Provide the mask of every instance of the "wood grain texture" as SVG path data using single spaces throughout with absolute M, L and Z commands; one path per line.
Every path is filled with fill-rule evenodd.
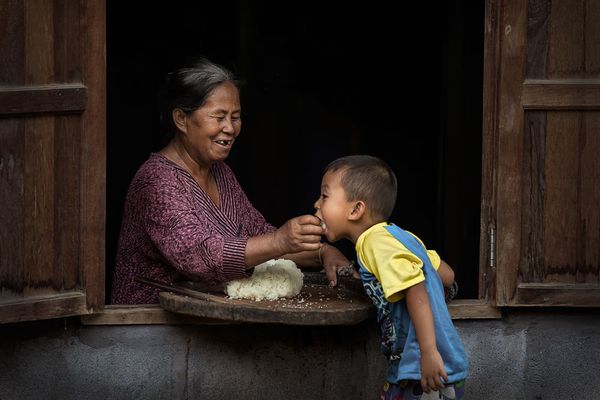
M 589 113 L 583 113 L 582 129 L 579 143 L 581 162 L 580 160 L 579 194 L 580 213 L 578 220 L 577 267 L 576 282 L 600 283 L 600 163 L 600 112 Z
M 84 82 L 90 93 L 88 107 L 84 113 L 82 122 L 80 182 L 81 186 L 80 221 L 80 238 L 81 242 L 79 258 L 83 284 L 86 289 L 88 310 L 91 312 L 101 310 L 105 302 L 105 253 L 106 167 L 106 55 L 105 51 L 106 29 L 105 0 L 80 0 L 79 4 L 82 10 L 82 25 L 86 27 L 84 38 Z
M 164 310 L 160 305 L 107 305 L 102 312 L 94 314 L 84 315 L 80 318 L 83 325 L 183 325 L 224 325 L 239 324 L 239 323 L 185 315 L 171 312 Z
M 83 325 L 197 325 L 234 325 L 245 324 L 241 322 L 213 319 L 176 313 L 164 310 L 159 304 L 155 305 L 107 305 L 102 312 L 94 314 L 84 315 L 80 318 Z M 455 300 L 447 306 L 453 319 L 496 319 L 502 317 L 502 313 L 500 308 L 489 305 L 486 301 L 478 300 Z
M 24 83 L 24 49 L 25 45 L 24 40 L 24 2 L 20 1 L 2 1 L 0 4 L 0 54 L 2 58 L 2 62 L 0 62 L 0 85 L 4 86 L 13 85 L 20 85 Z
M 597 75 L 598 46 L 590 47 L 587 43 L 600 41 L 598 28 L 589 26 L 589 15 L 598 15 L 598 1 L 530 0 L 520 5 L 514 2 L 502 2 L 502 24 L 505 28 L 500 48 L 498 97 L 497 200 L 495 206 L 498 242 L 496 292 L 498 305 L 573 305 L 600 306 L 599 292 L 585 285 L 598 283 L 598 254 L 600 230 L 598 226 L 598 178 L 600 173 L 597 155 L 600 151 L 597 139 L 590 137 L 589 123 L 597 133 L 597 111 L 600 107 L 600 82 Z M 527 5 L 527 36 L 521 31 L 523 5 Z M 590 290 L 580 290 L 577 284 L 581 284 Z
M 578 204 L 579 146 L 579 134 L 582 114 L 574 112 L 552 112 L 547 115 L 546 146 L 544 165 L 545 184 L 544 203 L 544 230 L 542 235 L 544 250 L 543 266 L 545 273 L 543 282 L 547 281 L 564 282 L 573 282 L 576 265 L 577 231 L 579 208 Z
M 548 34 L 548 52 L 549 56 L 548 65 L 548 79 L 583 78 L 590 78 L 585 69 L 585 43 L 587 34 L 585 21 L 586 7 L 586 0 L 555 0 L 551 2 L 550 17 L 550 28 Z
M 212 298 L 203 299 L 186 296 L 170 292 L 161 292 L 159 296 L 161 306 L 169 311 L 206 318 L 213 318 L 217 320 L 256 323 L 271 323 L 293 325 L 353 325 L 361 322 L 374 315 L 374 309 L 370 300 L 341 289 L 334 293 L 328 293 L 326 287 L 316 287 L 306 286 L 297 298 L 268 301 L 256 301 L 240 299 L 231 299 L 216 295 Z
M 498 176 L 497 187 L 496 219 L 497 235 L 497 268 L 496 297 L 498 305 L 506 305 L 514 295 L 517 281 L 521 239 L 521 219 L 522 197 L 520 193 L 522 185 L 521 178 L 523 155 L 523 137 L 524 115 L 520 104 L 522 85 L 525 75 L 526 55 L 527 22 L 526 13 L 522 11 L 527 9 L 527 0 L 503 2 L 500 24 L 502 31 L 500 42 L 501 59 L 498 73 L 501 77 L 497 95 L 499 96 L 498 148 L 497 171 Z
M 54 152 L 55 164 L 53 180 L 56 188 L 55 197 L 54 220 L 55 220 L 53 236 L 55 253 L 52 280 L 52 287 L 56 290 L 75 290 L 81 287 L 79 255 L 79 249 L 81 242 L 79 237 L 80 217 L 80 196 L 79 192 L 80 184 L 81 124 L 81 117 L 76 115 L 56 116 L 55 121 L 55 145 Z
M 42 113 L 66 113 L 81 112 L 86 108 L 87 100 L 87 88 L 81 84 L 49 84 L 47 85 L 33 85 L 4 87 L 0 88 L 0 115 L 15 116 Z
M 80 315 L 86 312 L 85 294 L 80 292 L 45 294 L 38 296 L 32 296 L 22 299 L 13 299 L 13 301 L 0 303 L 0 322 L 5 323 L 35 320 Z
M 544 278 L 543 253 L 544 212 L 544 195 L 546 186 L 544 170 L 545 152 L 546 112 L 526 112 L 526 121 L 524 135 L 524 141 L 522 189 L 521 193 L 523 209 L 522 217 L 521 256 L 519 263 L 519 272 L 520 278 L 526 281 L 540 281 Z
M 71 0 L 54 0 L 53 5 L 55 18 L 54 29 L 55 46 L 54 44 L 55 62 L 54 68 L 55 74 L 55 81 L 63 83 L 78 83 L 83 81 L 83 56 L 85 49 L 85 44 L 82 38 L 85 33 L 83 29 L 84 20 L 80 2 Z
M 21 120 L 13 119 L 1 119 L 0 124 L 0 215 L 0 301 L 7 297 L 13 297 L 21 294 L 24 286 L 24 203 L 24 185 L 25 181 L 24 172 L 24 125 Z
M 490 264 L 491 239 L 490 234 L 491 228 L 495 229 L 496 180 L 497 176 L 496 172 L 498 137 L 498 99 L 497 95 L 500 82 L 498 72 L 500 57 L 499 39 L 500 35 L 500 7 L 499 0 L 487 0 L 485 14 L 484 68 L 483 87 L 483 124 L 482 153 L 482 167 L 480 249 L 479 297 L 494 304 L 496 295 L 496 268 Z
M 25 119 L 24 208 L 24 252 L 25 277 L 24 297 L 44 294 L 53 294 L 51 287 L 52 270 L 54 266 L 54 209 L 55 205 L 54 166 L 54 117 L 50 116 Z M 53 13 L 52 2 L 36 1 L 27 1 L 25 5 L 24 13 L 25 25 L 25 85 L 46 84 L 54 80 L 54 60 Z
M 15 58 L 15 64 L 8 67 L 7 84 L 0 89 L 0 112 L 9 117 L 0 121 L 0 183 L 11 190 L 0 194 L 0 216 L 11 225 L 4 225 L 0 233 L 2 256 L 0 264 L 0 321 L 31 320 L 87 313 L 103 308 L 104 300 L 104 272 L 105 122 L 105 34 L 104 1 L 31 0 L 23 2 L 2 2 L 0 9 L 9 13 L 0 15 L 0 20 L 9 22 L 10 29 L 0 25 L 0 55 Z M 6 38 L 15 40 L 7 45 Z
M 11 298 L 21 293 L 23 288 L 24 270 L 24 255 L 23 242 L 24 228 L 23 224 L 24 204 L 23 195 L 24 175 L 24 125 L 22 120 L 10 118 L 1 118 L 0 124 L 0 301 L 6 298 Z M 0 56 L 2 60 L 0 64 L 0 85 L 23 85 L 25 72 L 24 63 L 24 40 L 23 1 L 2 1 L 0 5 Z
M 596 307 L 600 306 L 599 297 L 600 299 L 600 285 L 596 284 L 567 284 L 545 283 L 521 283 L 518 288 L 515 303 L 520 305 L 535 306 L 558 306 L 581 307 Z
M 522 102 L 525 109 L 546 110 L 600 110 L 600 81 L 596 80 L 571 80 L 527 80 L 524 85 Z
M 543 79 L 547 77 L 548 47 L 548 34 L 551 4 L 550 0 L 529 0 L 528 4 L 527 53 L 527 58 L 526 77 L 529 79 Z

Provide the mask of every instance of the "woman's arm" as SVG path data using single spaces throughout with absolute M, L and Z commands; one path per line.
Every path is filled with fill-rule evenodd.
M 444 386 L 443 378 L 446 383 L 448 379 L 442 358 L 437 348 L 434 327 L 433 317 L 429 300 L 424 283 L 421 282 L 412 286 L 406 290 L 406 299 L 408 311 L 416 333 L 421 355 L 421 384 L 424 391 L 428 393 L 432 390 L 442 389 Z

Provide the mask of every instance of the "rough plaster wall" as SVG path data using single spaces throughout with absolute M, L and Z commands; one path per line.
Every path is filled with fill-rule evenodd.
M 372 321 L 353 327 L 304 327 L 245 325 L 231 326 L 140 326 L 86 327 L 72 326 L 73 320 L 61 328 L 59 320 L 0 329 L 0 399 L 252 399 L 288 398 L 293 399 L 362 399 L 379 390 L 385 361 L 378 351 L 377 333 Z
M 375 399 L 381 385 L 386 360 L 379 354 L 377 332 L 373 320 L 351 327 L 305 327 L 249 325 L 227 326 L 124 326 L 102 327 L 80 326 L 76 318 L 0 327 L 0 400 L 25 399 L 216 399 Z M 470 359 L 470 376 L 467 386 L 468 399 L 600 399 L 600 380 L 597 372 L 600 368 L 600 312 L 595 310 L 509 312 L 502 320 L 474 321 L 455 321 Z

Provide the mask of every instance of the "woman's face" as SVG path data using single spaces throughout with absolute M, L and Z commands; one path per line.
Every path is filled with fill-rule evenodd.
M 238 89 L 230 82 L 225 82 L 216 87 L 203 106 L 188 115 L 186 115 L 176 124 L 180 130 L 186 151 L 199 165 L 210 165 L 218 161 L 222 161 L 227 158 L 235 140 L 241 131 L 241 109 Z
M 348 229 L 349 225 L 349 221 L 348 217 L 352 210 L 354 203 L 347 200 L 345 191 L 341 184 L 341 177 L 344 170 L 328 171 L 323 177 L 320 196 L 314 205 L 316 211 L 315 215 L 321 219 L 325 224 L 325 235 L 330 242 L 334 242 L 344 238 L 349 238 L 349 234 Z

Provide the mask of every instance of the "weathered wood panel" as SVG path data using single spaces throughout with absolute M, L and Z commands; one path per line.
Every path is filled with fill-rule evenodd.
M 24 261 L 24 245 L 23 241 L 24 229 L 23 223 L 24 209 L 24 144 L 23 125 L 22 121 L 14 119 L 0 120 L 0 213 L 0 280 L 1 284 L 0 297 L 12 296 L 22 291 L 24 275 L 23 267 Z
M 502 34 L 500 24 L 500 5 L 498 0 L 491 0 L 486 3 L 485 16 L 484 72 L 483 81 L 484 92 L 483 97 L 483 127 L 482 150 L 481 220 L 480 235 L 480 251 L 479 298 L 494 305 L 496 296 L 496 267 L 491 242 L 492 231 L 496 230 L 495 213 L 497 176 L 496 172 L 497 158 L 497 149 L 498 107 L 499 99 L 497 95 L 499 86 L 500 40 Z
M 105 0 L 83 1 L 83 13 L 86 23 L 86 32 L 84 43 L 83 69 L 85 73 L 85 83 L 90 92 L 88 107 L 83 115 L 82 125 L 85 133 L 81 137 L 81 166 L 80 170 L 81 194 L 80 210 L 81 220 L 79 235 L 81 243 L 79 257 L 79 262 L 83 269 L 82 283 L 86 289 L 88 308 L 92 311 L 102 310 L 105 302 L 105 252 L 106 168 L 106 64 L 105 45 L 106 27 Z
M 0 214 L 4 225 L 0 229 L 0 322 L 29 320 L 81 314 L 101 309 L 104 303 L 105 89 L 105 34 L 104 1 L 32 0 L 24 2 L 1 2 L 0 17 L 7 25 L 0 26 L 0 57 L 14 59 L 14 65 L 2 64 L 3 75 L 0 90 Z
M 60 189 L 55 192 L 56 206 L 54 210 L 55 228 L 53 233 L 54 237 L 54 272 L 52 278 L 52 285 L 55 290 L 77 289 L 81 284 L 79 276 L 79 256 L 80 198 L 79 189 L 81 185 L 79 169 L 81 154 L 81 118 L 77 116 L 62 116 L 55 119 L 55 139 L 54 156 L 57 161 L 55 166 L 54 177 L 54 185 Z
M 81 112 L 86 109 L 87 97 L 87 88 L 81 84 L 51 84 L 38 86 L 31 85 L 25 86 L 20 86 L 0 87 L 0 116 L 5 115 L 20 115 L 42 113 L 63 113 Z
M 0 53 L 2 56 L 2 62 L 0 62 L 0 85 L 18 84 L 24 82 L 24 17 L 24 2 L 16 0 L 14 1 L 4 1 L 0 2 Z
M 23 224 L 24 146 L 23 123 L 20 119 L 0 119 L 0 211 L 0 280 L 1 284 L 0 297 L 21 292 L 23 285 Z M 23 1 L 11 1 L 9 2 L 0 2 L 0 53 L 2 57 L 0 64 L 0 85 L 4 85 L 14 82 L 23 82 L 24 72 Z
M 577 242 L 578 206 L 578 136 L 581 116 L 577 113 L 561 112 L 549 112 L 547 116 L 545 158 L 540 161 L 544 163 L 544 174 L 545 178 L 543 215 L 544 221 L 543 234 L 544 258 L 536 261 L 541 263 L 539 277 L 532 282 L 573 282 L 572 276 L 575 271 Z
M 54 26 L 54 49 L 55 57 L 54 74 L 56 82 L 71 83 L 78 83 L 83 81 L 83 68 L 84 64 L 83 55 L 85 52 L 85 43 L 82 38 L 86 33 L 83 29 L 82 11 L 79 2 L 71 0 L 53 0 L 55 21 Z
M 586 78 L 598 78 L 598 73 L 586 71 L 586 59 L 590 50 L 592 54 L 599 51 L 591 47 L 587 47 L 585 42 L 590 41 L 597 43 L 598 37 L 593 37 L 594 31 L 588 28 L 598 23 L 588 18 L 593 16 L 593 10 L 599 7 L 598 2 L 593 0 L 582 0 L 574 1 L 564 0 L 556 1 L 551 1 L 550 17 L 548 37 L 548 77 L 553 79 Z M 592 15 L 588 15 L 588 9 Z
M 506 305 L 513 296 L 516 289 L 521 240 L 521 213 L 522 203 L 520 193 L 521 183 L 521 170 L 523 155 L 523 141 L 522 137 L 524 118 L 520 102 L 525 63 L 525 50 L 527 27 L 526 13 L 522 11 L 527 9 L 527 0 L 519 0 L 508 3 L 504 2 L 500 22 L 502 35 L 499 39 L 501 43 L 499 69 L 501 80 L 498 89 L 499 102 L 497 137 L 498 142 L 497 153 L 497 189 L 496 212 L 497 246 L 497 270 L 496 297 L 498 305 Z
M 583 113 L 579 143 L 580 147 L 580 171 L 578 191 L 579 195 L 579 205 L 580 211 L 578 221 L 577 262 L 576 282 L 591 282 L 600 283 L 600 159 L 600 112 Z
M 600 81 L 596 80 L 526 80 L 523 88 L 522 103 L 524 109 L 539 110 L 543 109 L 556 110 L 595 110 L 600 109 Z
M 498 125 L 498 148 L 496 221 L 498 228 L 498 243 L 497 298 L 500 305 L 545 305 L 600 306 L 600 228 L 598 207 L 600 196 L 598 181 L 600 177 L 598 122 L 600 118 L 600 82 L 598 78 L 600 46 L 600 30 L 595 22 L 600 14 L 600 1 L 529 0 L 525 7 L 528 11 L 525 29 L 517 15 L 525 4 L 503 1 L 502 25 L 505 35 L 501 42 Z
M 55 163 L 54 152 L 54 116 L 44 116 L 25 119 L 25 142 L 24 153 L 25 157 L 24 208 L 24 261 L 25 279 L 23 296 L 34 296 L 42 294 L 52 294 L 51 279 L 54 263 L 54 216 L 55 202 L 54 167 Z M 54 78 L 54 38 L 53 31 L 54 23 L 53 2 L 27 1 L 24 8 L 25 28 L 25 85 L 38 85 L 52 82 Z
M 527 112 L 523 146 L 525 150 L 523 160 L 523 169 L 522 194 L 521 199 L 523 208 L 521 246 L 521 258 L 519 264 L 519 273 L 526 281 L 539 280 L 543 274 L 542 270 L 543 244 L 544 220 L 543 211 L 545 183 L 544 178 L 545 138 L 546 114 L 542 112 Z

